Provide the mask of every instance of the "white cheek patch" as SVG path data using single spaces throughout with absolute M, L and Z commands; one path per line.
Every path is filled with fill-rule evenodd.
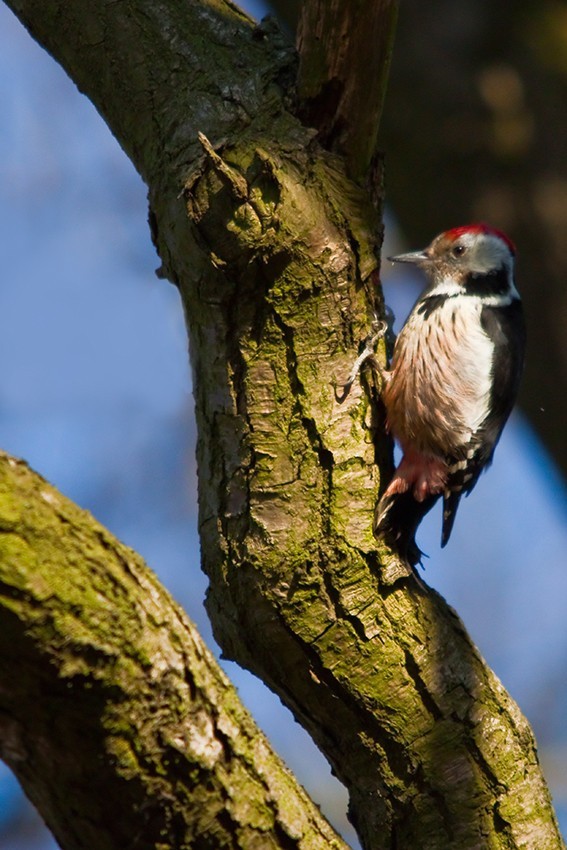
M 512 276 L 512 259 L 509 249 L 498 237 L 485 234 L 478 234 L 472 233 L 466 235 L 462 242 L 468 246 L 468 261 L 470 265 L 470 270 L 479 274 L 486 274 L 503 266 L 508 270 L 510 280 Z

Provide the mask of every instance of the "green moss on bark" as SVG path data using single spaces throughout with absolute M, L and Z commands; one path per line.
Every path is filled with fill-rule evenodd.
M 138 848 L 187 848 L 210 841 L 225 847 L 281 846 L 302 848 L 344 847 L 268 746 L 194 630 L 137 555 L 114 539 L 88 513 L 79 510 L 21 463 L 0 454 L 0 653 L 2 676 L 0 699 L 1 755 L 14 770 L 31 798 L 36 802 L 62 848 L 68 850 L 88 845 L 103 850 L 123 848 L 142 830 L 135 843 Z

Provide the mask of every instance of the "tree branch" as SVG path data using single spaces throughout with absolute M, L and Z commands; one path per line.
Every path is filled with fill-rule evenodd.
M 343 155 L 352 178 L 362 181 L 366 178 L 370 163 L 376 151 L 376 141 L 386 89 L 398 9 L 397 0 L 364 0 L 355 4 L 340 0 L 304 0 L 300 14 L 297 38 L 300 59 L 298 79 L 298 90 L 301 102 L 301 115 L 307 124 L 317 128 L 322 145 Z
M 260 733 L 192 625 L 164 591 L 139 556 L 118 542 L 86 512 L 80 510 L 21 462 L 0 453 L 0 666 L 0 753 L 18 777 L 29 797 L 38 807 L 63 850 L 90 847 L 105 850 L 207 846 L 291 848 L 346 849 Z
M 480 846 L 557 848 L 562 846 L 528 725 L 475 650 L 452 610 L 373 539 L 371 526 L 380 473 L 391 471 L 390 449 L 373 387 L 356 385 L 342 405 L 334 383 L 346 378 L 374 312 L 382 308 L 377 279 L 380 226 L 371 198 L 346 176 L 344 161 L 320 147 L 293 111 L 294 58 L 276 31 L 255 27 L 226 3 L 137 0 L 127 5 L 101 2 L 59 4 L 57 26 L 40 0 L 12 0 L 12 5 L 93 98 L 149 183 L 153 230 L 167 276 L 180 286 L 190 334 L 198 428 L 200 527 L 204 567 L 211 580 L 208 607 L 223 652 L 258 673 L 283 698 L 319 744 L 350 793 L 350 812 L 366 849 L 385 850 L 393 846 L 451 850 Z

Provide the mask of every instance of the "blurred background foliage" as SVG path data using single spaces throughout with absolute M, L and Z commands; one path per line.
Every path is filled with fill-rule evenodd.
M 508 231 L 518 244 L 518 278 L 529 316 L 530 348 L 521 404 L 547 451 L 521 416 L 514 415 L 497 450 L 494 467 L 462 507 L 450 547 L 439 551 L 439 514 L 428 517 L 418 539 L 430 556 L 424 577 L 457 608 L 480 649 L 533 724 L 565 833 L 567 826 L 567 631 L 565 623 L 567 525 L 564 483 L 558 470 L 566 468 L 567 130 L 567 4 L 553 1 L 491 4 L 483 0 L 439 0 L 434 4 L 403 0 L 379 145 L 386 155 L 387 253 L 402 247 L 423 247 L 437 231 L 473 220 L 485 220 Z M 146 190 L 96 112 L 53 61 L 32 40 L 4 6 L 0 7 L 0 216 L 3 279 L 0 294 L 0 447 L 25 458 L 40 472 L 144 556 L 214 646 L 202 603 L 207 584 L 199 568 L 191 385 L 182 315 L 176 290 L 153 275 L 159 263 L 148 236 Z M 250 675 L 230 664 L 223 664 L 263 729 L 318 802 L 352 843 L 356 842 L 345 818 L 346 796 L 305 734 L 273 695 Z M 46 850 L 55 846 L 6 770 L 0 770 L 0 850 Z M 402 321 L 422 281 L 384 268 L 387 301 Z M 273 10 L 292 32 L 300 3 L 250 1 L 244 4 L 257 19 Z

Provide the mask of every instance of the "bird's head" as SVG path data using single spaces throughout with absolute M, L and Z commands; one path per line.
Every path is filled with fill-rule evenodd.
M 513 273 L 515 253 L 515 247 L 511 239 L 501 231 L 484 224 L 474 224 L 451 229 L 439 234 L 425 250 L 406 253 L 388 258 L 393 262 L 410 263 L 419 267 L 427 274 L 431 288 L 437 292 L 451 294 L 457 291 L 466 291 L 481 294 L 484 280 L 487 295 L 499 294 L 503 295 L 513 289 Z

